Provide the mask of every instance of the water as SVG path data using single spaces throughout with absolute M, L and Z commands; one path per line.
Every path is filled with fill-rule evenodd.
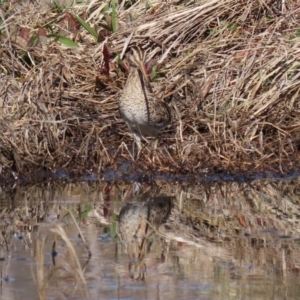
M 0 285 L 0 299 L 192 299 L 298 299 L 300 290 L 299 278 L 300 270 L 299 179 L 279 181 L 259 181 L 250 183 L 214 183 L 189 186 L 169 185 L 158 183 L 156 187 L 118 182 L 113 185 L 102 182 L 65 183 L 56 181 L 32 186 L 1 190 Z M 71 215 L 78 221 L 78 230 Z M 164 198 L 157 199 L 161 194 Z

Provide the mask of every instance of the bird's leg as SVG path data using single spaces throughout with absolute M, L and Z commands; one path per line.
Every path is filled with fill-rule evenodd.
M 136 159 L 138 159 L 140 155 L 142 149 L 141 136 L 138 134 L 134 133 L 134 139 L 137 146 L 138 151 L 137 154 Z
M 152 144 L 153 150 L 155 153 L 158 145 L 159 139 L 157 138 L 156 137 L 153 143 Z
M 152 149 L 153 153 L 152 158 L 152 162 L 154 165 L 156 154 L 156 152 L 159 140 L 157 139 L 159 138 L 155 138 L 155 139 L 152 144 Z

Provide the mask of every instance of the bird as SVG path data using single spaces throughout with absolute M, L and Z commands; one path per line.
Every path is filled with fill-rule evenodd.
M 138 148 L 138 157 L 142 148 L 141 139 L 146 136 L 157 137 L 160 131 L 164 129 L 171 121 L 171 113 L 168 104 L 158 98 L 153 92 L 148 75 L 147 74 L 145 64 L 145 54 L 139 47 L 133 47 L 130 54 L 127 56 L 129 61 L 130 69 L 128 77 L 124 88 L 119 98 L 118 104 L 121 117 L 125 120 L 133 134 Z M 156 141 L 155 148 L 157 145 L 157 139 Z

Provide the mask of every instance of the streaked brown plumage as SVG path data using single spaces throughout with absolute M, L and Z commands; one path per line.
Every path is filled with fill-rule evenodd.
M 141 136 L 151 136 L 156 137 L 163 128 L 171 122 L 171 116 L 170 109 L 166 103 L 158 99 L 152 91 L 147 74 L 146 75 L 144 56 L 140 49 L 134 48 L 131 55 L 129 55 L 130 66 L 131 66 L 129 75 L 125 86 L 119 100 L 119 108 L 121 116 L 127 123 L 133 133 L 140 151 L 141 148 Z

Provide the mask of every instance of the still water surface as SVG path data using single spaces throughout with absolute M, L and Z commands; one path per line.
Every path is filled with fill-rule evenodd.
M 278 182 L 257 182 L 250 185 L 231 183 L 192 186 L 160 185 L 153 187 L 121 183 L 113 185 L 102 183 L 50 183 L 24 188 L 2 189 L 0 196 L 1 201 L 0 288 L 0 299 L 6 300 L 19 299 L 300 299 L 299 195 L 298 180 Z M 70 214 L 76 218 L 78 230 Z M 74 247 L 76 255 L 69 248 Z

